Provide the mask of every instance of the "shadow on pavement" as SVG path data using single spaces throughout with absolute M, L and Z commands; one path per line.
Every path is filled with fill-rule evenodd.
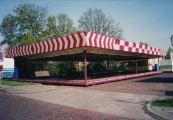
M 153 83 L 151 82 L 156 83 L 173 83 L 173 73 L 164 73 L 162 74 L 153 76 L 152 78 L 147 78 L 149 79 L 146 78 L 145 80 L 145 78 L 141 80 L 135 81 L 136 82 L 149 82 Z
M 167 96 L 173 96 L 173 91 L 166 91 L 165 94 Z
M 173 83 L 173 77 L 157 77 L 153 78 L 147 79 L 136 81 L 134 82 L 145 82 L 158 83 Z
M 139 104 L 143 105 L 149 102 L 150 101 L 137 102 L 131 102 L 123 100 L 117 100 L 115 101 L 121 102 L 134 104 Z
M 168 96 L 173 96 L 173 91 L 169 91 L 161 90 L 152 90 L 152 91 L 165 92 L 165 94 L 163 95 Z

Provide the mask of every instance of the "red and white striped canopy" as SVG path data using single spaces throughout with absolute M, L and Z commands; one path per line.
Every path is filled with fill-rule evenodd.
M 110 55 L 117 56 L 115 55 L 122 56 L 137 56 L 150 58 L 157 57 L 165 56 L 166 55 L 166 51 L 158 48 L 150 47 L 152 46 L 147 46 L 132 42 L 130 42 L 107 36 L 95 33 L 86 31 L 82 32 L 81 32 L 64 36 L 43 41 L 32 44 L 17 47 L 8 49 L 7 53 L 7 57 L 13 58 L 16 57 L 21 57 L 29 59 L 36 59 L 62 56 L 67 55 L 71 55 L 83 53 L 85 49 L 87 53 L 96 54 L 101 54 Z

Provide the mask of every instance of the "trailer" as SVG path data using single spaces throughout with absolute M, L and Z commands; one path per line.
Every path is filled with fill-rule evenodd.
M 18 75 L 15 75 L 15 71 L 17 71 L 17 69 L 15 69 L 14 63 L 14 59 L 12 58 L 6 58 L 4 54 L 4 50 L 0 45 L 0 59 L 1 73 L 1 78 L 16 78 L 14 77 Z
M 14 59 L 12 58 L 4 58 L 3 61 L 0 62 L 0 65 L 3 66 L 2 77 L 3 78 L 14 78 L 14 74 L 15 70 L 14 65 Z

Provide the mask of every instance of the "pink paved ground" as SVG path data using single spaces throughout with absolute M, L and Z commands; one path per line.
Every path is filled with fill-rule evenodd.
M 173 73 L 163 73 L 163 74 L 151 76 L 141 78 L 131 79 L 123 81 L 114 82 L 110 83 L 102 84 L 97 85 L 88 87 L 85 89 L 94 90 L 103 91 L 118 92 L 129 93 L 136 94 L 153 95 L 158 95 L 162 96 L 167 95 L 173 96 Z
M 94 112 L 91 111 L 78 109 L 61 105 L 53 104 L 46 102 L 44 102 L 27 98 L 17 96 L 0 92 L 0 120 L 131 120 L 126 118 L 111 115 L 102 113 Z

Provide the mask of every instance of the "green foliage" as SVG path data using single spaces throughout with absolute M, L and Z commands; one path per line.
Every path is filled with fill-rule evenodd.
M 118 64 L 120 63 L 114 60 L 110 60 L 112 61 L 108 61 L 108 69 L 111 70 L 115 70 L 117 68 L 117 64 Z
M 91 62 L 87 64 L 87 71 L 95 71 L 95 68 L 94 70 L 95 66 L 95 63 L 93 62 Z
M 100 71 L 111 70 L 115 70 L 116 66 L 117 68 L 117 63 L 119 63 L 113 60 L 109 61 L 104 60 L 106 61 L 92 62 L 90 62 L 87 66 L 88 71 Z
M 20 42 L 20 45 L 24 45 L 31 44 L 36 42 L 36 38 L 30 33 L 26 33 L 28 34 L 23 35 Z
M 72 61 L 61 61 L 57 62 L 53 62 L 52 64 L 49 64 L 47 70 L 51 73 L 66 73 L 64 74 L 71 72 L 76 72 L 77 70 L 77 69 L 74 65 Z
M 3 19 L 3 20 L 0 26 L 0 31 L 2 35 L 4 38 L 4 40 L 0 43 L 1 45 L 8 44 L 10 48 L 16 46 L 17 44 L 16 36 L 17 26 L 17 22 L 15 21 L 15 17 L 9 14 Z
M 172 51 L 172 49 L 173 48 L 169 47 L 167 52 L 166 55 L 166 59 L 170 59 L 170 51 Z
M 59 14 L 56 16 L 49 16 L 47 19 L 46 29 L 44 31 L 41 37 L 42 40 L 46 39 L 53 38 L 61 36 L 68 34 L 71 34 L 76 32 L 76 28 L 73 25 L 73 21 L 69 18 L 67 14 L 61 14 L 63 13 Z
M 59 37 L 60 35 L 60 33 L 58 29 L 57 28 L 56 21 L 56 17 L 54 16 L 50 16 L 47 18 L 47 22 L 45 30 L 43 32 L 42 36 L 40 36 L 40 40 L 45 40 L 51 38 Z
M 57 28 L 60 34 L 60 35 L 71 34 L 76 32 L 76 29 L 73 25 L 73 21 L 69 18 L 67 14 L 62 14 L 61 12 L 58 16 L 57 14 Z
M 56 74 L 58 71 L 58 62 L 51 62 L 53 63 L 49 63 L 47 69 L 48 70 L 50 74 Z
M 173 107 L 173 98 L 166 98 L 168 99 L 161 100 L 157 100 L 153 102 L 152 102 L 151 106 L 157 106 L 162 107 L 160 106 L 165 107 Z
M 139 44 L 146 45 L 144 46 L 149 46 L 147 42 L 143 42 L 141 40 Z
M 19 70 L 19 78 L 30 78 L 35 76 L 35 71 L 41 71 L 46 70 L 48 65 L 47 60 L 46 62 L 44 61 L 27 61 L 21 60 L 23 61 L 18 60 L 14 61 L 16 62 L 16 66 Z
M 73 33 L 77 30 L 76 29 L 73 25 L 73 21 L 65 14 L 60 14 L 56 16 L 50 16 L 46 17 L 48 12 L 46 7 L 38 6 L 34 4 L 29 3 L 25 3 L 19 5 L 13 9 L 13 11 L 14 15 L 7 15 L 3 20 L 3 21 L 0 26 L 0 31 L 1 33 L 4 38 L 2 42 L 1 41 L 1 45 L 7 44 L 9 48 L 18 46 L 22 45 L 31 44 L 39 41 L 61 36 L 67 34 Z M 19 72 L 21 77 L 30 77 L 34 76 L 34 72 L 36 71 L 43 70 L 47 69 L 47 62 L 29 61 L 24 61 L 18 63 Z M 66 72 L 70 69 L 76 69 L 69 67 L 70 63 L 68 62 L 58 62 L 57 65 L 49 67 L 50 71 Z
M 123 38 L 122 33 L 123 35 L 123 29 L 118 25 L 120 25 L 119 21 L 117 24 L 115 20 L 110 17 L 107 17 L 104 12 L 103 13 L 101 9 L 94 8 L 96 9 L 89 8 L 86 12 L 83 12 L 83 13 L 79 20 L 78 19 L 79 25 L 79 29 L 81 30 L 85 30 L 95 32 L 109 36 L 121 39 Z
M 75 66 L 76 73 L 77 72 L 82 72 L 83 71 L 81 67 L 79 66 Z
M 14 15 L 8 14 L 3 20 L 0 26 L 0 31 L 2 35 L 4 38 L 2 42 L 1 41 L 1 45 L 6 44 L 7 44 L 9 48 L 30 43 L 32 43 L 35 41 L 39 41 L 39 39 L 42 34 L 46 24 L 47 8 L 39 6 L 34 5 L 36 4 L 27 3 L 23 3 L 25 4 L 21 4 L 14 8 L 13 11 Z
M 73 25 L 73 21 L 65 14 L 59 14 L 56 16 L 49 16 L 47 17 L 48 12 L 46 7 L 38 6 L 34 4 L 28 3 L 23 3 L 25 4 L 20 4 L 16 7 L 13 10 L 14 15 L 8 14 L 3 20 L 3 21 L 0 26 L 0 31 L 2 35 L 4 38 L 2 42 L 1 41 L 1 45 L 7 44 L 10 48 L 16 46 L 29 44 L 43 40 L 46 40 L 50 38 L 53 38 L 61 36 L 67 34 L 75 33 L 76 29 Z
M 69 62 L 60 61 L 59 63 L 58 61 L 58 72 L 63 73 L 67 73 L 69 71 L 70 67 L 71 66 Z
M 160 69 L 170 69 L 171 70 L 172 69 L 172 65 L 162 65 L 161 64 Z
M 13 11 L 15 14 L 15 20 L 17 21 L 18 25 L 18 32 L 21 32 L 18 34 L 22 35 L 29 32 L 30 33 L 34 36 L 35 36 L 35 37 L 38 41 L 40 36 L 41 35 L 44 28 L 46 24 L 46 20 L 47 14 L 48 12 L 46 7 L 38 6 L 34 4 L 29 3 L 25 3 L 23 4 L 19 4 L 15 9 L 14 7 Z

